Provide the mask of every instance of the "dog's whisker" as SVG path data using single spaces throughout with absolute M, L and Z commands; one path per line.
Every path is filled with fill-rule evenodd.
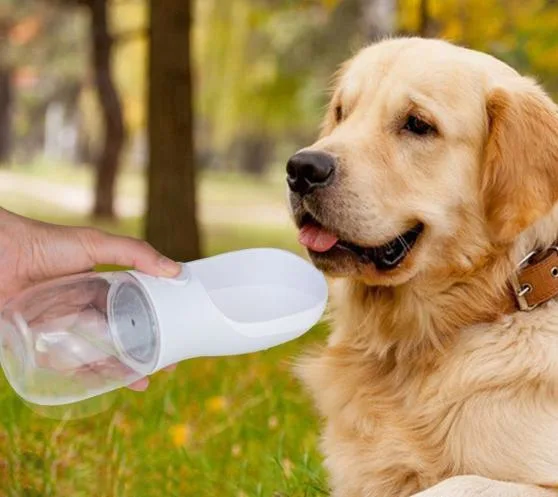
M 398 235 L 397 238 L 398 241 L 403 245 L 404 249 L 404 253 L 406 254 L 410 253 L 411 249 L 411 248 L 405 239 L 400 235 Z

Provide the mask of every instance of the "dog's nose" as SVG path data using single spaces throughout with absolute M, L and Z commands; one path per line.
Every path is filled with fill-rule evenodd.
M 303 195 L 310 193 L 317 188 L 325 186 L 335 168 L 335 158 L 326 153 L 313 151 L 304 151 L 298 153 L 289 159 L 287 166 L 287 181 L 291 191 Z

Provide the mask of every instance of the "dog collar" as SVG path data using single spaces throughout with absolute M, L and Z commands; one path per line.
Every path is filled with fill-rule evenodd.
M 532 251 L 518 264 L 517 270 L 510 279 L 510 283 L 515 307 L 522 311 L 529 311 L 558 296 L 558 245 L 554 245 L 547 249 L 540 251 Z

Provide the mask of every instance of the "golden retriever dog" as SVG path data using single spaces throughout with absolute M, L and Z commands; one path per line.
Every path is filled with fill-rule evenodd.
M 543 302 L 533 309 L 521 305 L 521 297 L 533 289 L 529 285 L 513 286 L 514 276 L 540 254 L 551 254 L 558 235 L 558 108 L 537 84 L 491 56 L 431 39 L 392 39 L 367 47 L 340 69 L 320 140 L 291 157 L 287 169 L 291 210 L 303 243 L 315 265 L 330 277 L 332 332 L 326 345 L 301 361 L 298 371 L 325 420 L 323 450 L 335 497 L 474 497 L 541 497 L 558 495 L 558 308 L 552 286 L 558 267 L 538 268 L 535 276 L 543 279 Z

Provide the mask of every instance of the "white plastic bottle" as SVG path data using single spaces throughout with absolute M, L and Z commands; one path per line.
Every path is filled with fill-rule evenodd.
M 321 317 L 327 301 L 327 286 L 324 278 L 312 265 L 291 253 L 273 249 L 252 249 L 222 255 L 184 264 L 182 274 L 176 279 L 155 278 L 136 272 L 91 273 L 52 281 L 27 290 L 6 305 L 0 317 L 0 359 L 8 381 L 23 399 L 33 404 L 49 406 L 70 404 L 100 395 L 128 385 L 169 365 L 194 357 L 244 354 L 269 348 L 297 338 L 311 328 Z

